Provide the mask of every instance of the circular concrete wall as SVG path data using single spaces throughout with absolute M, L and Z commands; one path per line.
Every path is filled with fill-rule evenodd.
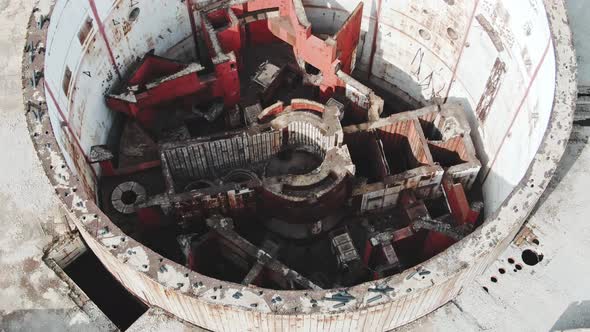
M 98 170 L 88 163 L 90 147 L 106 143 L 115 115 L 105 106 L 104 94 L 115 88 L 132 69 L 132 65 L 152 48 L 156 54 L 183 60 L 193 57 L 193 24 L 191 16 L 207 5 L 206 1 L 167 1 L 76 1 L 58 0 L 50 12 L 51 22 L 39 24 L 43 10 L 33 13 L 28 37 L 34 44 L 44 46 L 46 52 L 30 60 L 25 54 L 24 69 L 25 102 L 42 103 L 41 110 L 31 106 L 28 118 L 32 137 L 49 178 L 84 238 L 103 263 L 127 289 L 148 304 L 161 307 L 183 319 L 212 330 L 286 330 L 296 328 L 304 330 L 340 330 L 348 325 L 352 329 L 390 330 L 428 313 L 452 299 L 507 246 L 545 188 L 564 150 L 570 130 L 575 98 L 575 61 L 563 1 L 504 1 L 500 0 L 462 1 L 423 0 L 409 1 L 365 1 L 361 39 L 358 49 L 355 74 L 366 83 L 381 89 L 391 96 L 416 106 L 437 101 L 456 101 L 465 105 L 473 129 L 472 134 L 483 166 L 480 178 L 483 185 L 486 219 L 484 225 L 445 252 L 418 266 L 386 279 L 359 285 L 347 290 L 355 299 L 337 308 L 325 297 L 338 291 L 280 291 L 255 289 L 208 278 L 164 258 L 122 233 L 98 208 L 95 201 Z M 304 1 L 305 11 L 316 33 L 328 32 L 341 25 L 357 4 L 357 0 L 319 1 Z M 33 70 L 44 71 L 42 83 L 32 84 L 30 77 Z M 49 117 L 38 116 L 45 110 Z

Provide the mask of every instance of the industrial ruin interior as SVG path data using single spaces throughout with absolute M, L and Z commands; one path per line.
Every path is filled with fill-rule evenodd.
M 185 63 L 150 52 L 130 66 L 129 78 L 105 97 L 108 108 L 119 113 L 109 133 L 111 140 L 91 148 L 90 162 L 99 164 L 98 203 L 107 216 L 127 234 L 158 253 L 203 275 L 235 283 L 282 290 L 327 289 L 352 286 L 366 281 L 384 278 L 427 260 L 471 232 L 478 224 L 483 207 L 480 185 L 476 180 L 481 167 L 470 134 L 471 128 L 461 104 L 442 102 L 415 110 L 388 92 L 378 93 L 361 83 L 363 74 L 353 70 L 361 29 L 363 2 L 342 23 L 331 30 L 314 30 L 300 4 L 295 1 L 270 1 L 230 7 L 215 6 L 201 14 L 200 34 L 196 36 L 197 56 L 187 55 Z
M 524 223 L 550 182 L 564 152 L 571 132 L 577 95 L 576 64 L 565 2 L 556 0 L 507 1 L 392 0 L 167 0 L 42 0 L 34 5 L 28 24 L 22 64 L 22 83 L 26 118 L 33 145 L 59 204 L 65 230 L 53 227 L 54 238 L 43 254 L 45 263 L 73 288 L 80 308 L 96 322 L 110 309 L 87 309 L 94 300 L 83 284 L 99 285 L 98 275 L 107 275 L 130 297 L 129 307 L 112 298 L 109 307 L 121 315 L 133 307 L 158 308 L 195 328 L 218 331 L 259 331 L 390 330 L 412 322 L 453 300 L 499 259 L 506 263 L 500 274 L 544 261 L 538 238 Z M 523 246 L 522 263 L 498 258 L 516 242 Z M 125 329 L 133 323 L 107 320 L 99 330 Z M 83 255 L 93 256 L 94 261 L 80 266 Z M 75 279 L 86 272 L 86 282 Z

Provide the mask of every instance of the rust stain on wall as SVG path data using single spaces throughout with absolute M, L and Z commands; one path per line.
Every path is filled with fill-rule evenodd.
M 485 88 L 484 92 L 481 97 L 476 110 L 476 114 L 480 121 L 484 123 L 489 113 L 500 88 L 504 74 L 506 73 L 506 66 L 504 62 L 497 58 L 493 67 Z
M 476 16 L 476 19 L 483 29 L 488 35 L 495 47 L 498 52 L 503 52 L 504 50 L 504 46 L 501 39 L 499 35 L 493 27 L 491 23 L 481 14 L 480 14 Z

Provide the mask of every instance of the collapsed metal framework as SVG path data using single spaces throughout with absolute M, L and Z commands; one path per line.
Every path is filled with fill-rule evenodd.
M 107 146 L 92 147 L 91 162 L 100 163 L 103 177 L 125 182 L 130 188 L 142 188 L 142 193 L 120 192 L 110 200 L 124 207 L 117 212 L 135 215 L 139 223 L 153 227 L 172 219 L 186 232 L 179 237 L 188 268 L 202 270 L 202 249 L 216 245 L 221 255 L 244 272 L 242 284 L 266 285 L 269 281 L 282 289 L 301 289 L 357 283 L 370 271 L 374 280 L 395 273 L 405 267 L 399 255 L 403 243 L 414 242 L 422 244 L 414 256 L 425 259 L 443 250 L 472 230 L 479 217 L 482 203 L 469 204 L 466 193 L 472 189 L 481 166 L 470 138 L 470 127 L 462 107 L 454 104 L 438 105 L 381 118 L 384 102 L 373 91 L 350 76 L 354 68 L 362 14 L 362 2 L 352 13 L 338 32 L 323 39 L 313 34 L 300 1 L 280 0 L 261 0 L 225 8 L 216 7 L 201 12 L 201 38 L 207 50 L 201 53 L 200 62 L 185 64 L 148 53 L 127 81 L 122 92 L 106 96 L 107 105 L 115 111 L 125 114 L 145 146 L 152 146 L 150 157 L 125 167 L 118 167 L 117 153 Z M 313 239 L 327 233 L 342 276 L 332 283 L 319 285 L 278 260 L 281 243 L 268 237 L 258 247 L 234 230 L 232 218 L 250 218 L 264 218 L 266 228 L 284 237 Z M 292 47 L 295 64 L 263 62 L 253 80 L 258 85 L 257 102 L 251 103 L 241 95 L 240 73 L 245 48 L 282 41 Z M 192 135 L 184 125 L 170 135 L 159 132 L 161 119 L 178 118 L 184 121 L 224 122 L 223 129 L 206 135 Z M 160 167 L 165 188 L 163 192 L 147 195 L 142 185 L 127 178 Z M 284 163 L 286 152 L 302 154 L 313 167 L 297 172 L 290 170 L 269 175 L 269 165 Z M 289 104 L 277 100 L 280 88 L 292 89 L 298 84 L 315 87 L 318 92 L 309 99 L 293 98 Z M 425 201 L 444 200 L 447 211 L 432 218 Z M 358 245 L 358 225 L 362 225 L 361 250 Z M 401 211 L 397 218 L 391 218 L 392 211 Z

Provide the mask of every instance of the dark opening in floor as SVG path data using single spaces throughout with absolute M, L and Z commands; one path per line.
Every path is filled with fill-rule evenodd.
M 125 330 L 135 322 L 148 308 L 127 291 L 104 267 L 92 252 L 88 251 L 63 270 L 87 295 L 112 322 L 121 330 Z

